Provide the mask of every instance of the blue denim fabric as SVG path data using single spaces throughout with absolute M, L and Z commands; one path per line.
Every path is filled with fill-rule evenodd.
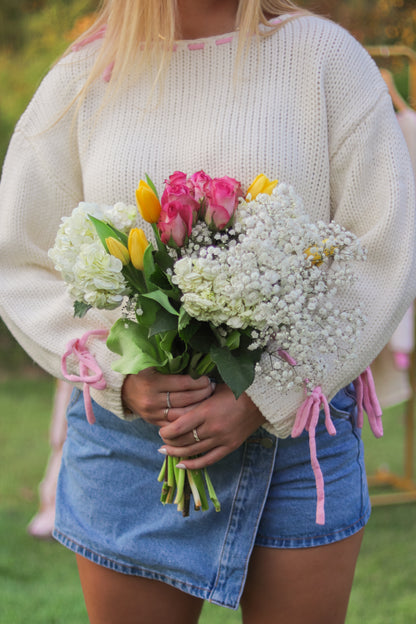
M 250 554 L 255 543 L 273 547 L 303 547 L 336 541 L 361 528 L 370 514 L 359 433 L 351 423 L 356 403 L 348 388 L 336 395 L 331 406 L 337 436 L 326 442 L 327 434 L 319 428 L 317 436 L 318 454 L 325 480 L 327 524 L 324 528 L 315 526 L 316 492 L 309 459 L 308 439 L 304 434 L 298 439 L 277 440 L 263 429 L 256 431 L 243 446 L 209 469 L 214 484 L 222 505 L 221 511 L 192 512 L 189 518 L 183 518 L 174 505 L 163 506 L 160 502 L 160 485 L 157 478 L 163 459 L 157 451 L 161 443 L 157 429 L 140 419 L 130 422 L 123 421 L 94 403 L 95 425 L 87 424 L 81 394 L 75 390 L 68 412 L 68 430 L 58 487 L 55 538 L 69 548 L 93 561 L 116 571 L 162 581 L 193 595 L 230 608 L 237 608 L 243 590 Z
M 295 439 L 290 438 L 278 441 L 275 468 L 271 485 L 256 538 L 257 545 L 281 548 L 299 548 L 323 545 L 348 537 L 362 528 L 368 520 L 371 510 L 364 461 L 364 450 L 361 438 L 361 430 L 355 425 L 356 405 L 354 388 L 352 384 L 339 392 L 330 403 L 331 416 L 337 432 L 335 436 L 330 436 L 326 430 L 322 412 L 318 425 L 316 434 L 318 459 L 324 476 L 325 498 L 325 526 L 315 525 L 316 498 L 316 486 L 309 456 L 309 443 L 307 431 Z

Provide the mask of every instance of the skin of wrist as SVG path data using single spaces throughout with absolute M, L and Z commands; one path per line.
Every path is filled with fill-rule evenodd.
M 121 389 L 121 400 L 124 412 L 127 414 L 131 414 L 130 415 L 134 413 L 132 409 L 130 408 L 126 399 L 127 390 L 126 389 L 126 383 L 130 377 L 130 375 L 127 375 L 124 380 Z
M 244 397 L 245 405 L 246 409 L 253 414 L 254 419 L 258 422 L 258 426 L 260 426 L 266 422 L 266 420 L 261 412 L 256 405 L 249 396 L 245 393 L 241 395 L 243 399 Z

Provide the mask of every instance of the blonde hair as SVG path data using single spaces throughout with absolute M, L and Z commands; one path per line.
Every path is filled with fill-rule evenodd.
M 111 81 L 113 85 L 120 84 L 133 69 L 138 75 L 150 64 L 156 63 L 157 69 L 154 80 L 156 85 L 169 63 L 176 39 L 180 38 L 177 21 L 177 0 L 102 0 L 96 19 L 92 26 L 76 40 L 71 49 L 102 35 L 104 40 L 90 74 L 78 97 L 82 100 L 91 84 L 111 67 Z M 240 31 L 239 57 L 250 35 L 265 36 L 277 28 L 269 25 L 268 30 L 260 27 L 269 24 L 269 18 L 283 14 L 299 12 L 299 7 L 289 0 L 240 0 L 235 27 Z

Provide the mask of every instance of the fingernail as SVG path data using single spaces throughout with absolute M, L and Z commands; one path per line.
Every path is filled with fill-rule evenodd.
M 167 455 L 167 451 L 166 448 L 162 447 L 158 449 L 158 452 L 162 454 Z
M 215 391 L 216 386 L 216 382 L 211 382 L 211 385 L 212 391 Z
M 185 469 L 186 469 L 186 466 L 182 463 L 178 463 L 177 465 L 176 463 L 176 468 Z

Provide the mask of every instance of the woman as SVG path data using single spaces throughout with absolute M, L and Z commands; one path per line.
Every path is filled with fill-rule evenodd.
M 58 489 L 55 537 L 75 552 L 91 623 L 197 622 L 204 599 L 235 609 L 241 601 L 244 623 L 337 624 L 344 621 L 357 555 L 370 510 L 352 381 L 360 375 L 383 346 L 415 293 L 414 259 L 415 209 L 410 164 L 384 83 L 369 56 L 345 31 L 325 19 L 298 12 L 292 2 L 245 0 L 127 0 L 122 3 L 107 1 L 95 26 L 48 75 L 16 129 L 5 166 L 1 192 L 2 315 L 17 338 L 39 363 L 56 375 L 67 342 L 85 332 L 110 327 L 117 315 L 90 310 L 82 321 L 72 318 L 72 304 L 47 257 L 60 221 L 81 200 L 110 204 L 120 201 L 132 203 L 138 179 L 147 172 L 158 187 L 172 171 L 205 171 L 212 176 L 229 175 L 248 184 L 260 171 L 294 185 L 312 220 L 334 220 L 359 236 L 369 255 L 356 283 L 339 301 L 364 307 L 368 321 L 349 361 L 327 373 L 321 387 L 330 399 L 336 437 L 329 436 L 322 418 L 317 429 L 318 458 L 325 482 L 325 525 L 315 524 L 316 492 L 307 432 L 296 438 L 288 437 L 304 395 L 298 392 L 276 393 L 261 375 L 237 401 L 223 383 L 214 388 L 207 377 L 162 376 L 150 369 L 124 378 L 111 370 L 112 355 L 101 340 L 90 340 L 89 349 L 104 372 L 106 389 L 92 389 L 96 425 L 88 425 L 79 392 L 74 394 L 68 413 L 68 433 Z M 180 517 L 176 510 L 158 504 L 158 449 L 167 454 L 196 458 L 183 461 L 184 467 L 209 467 L 222 504 L 222 511 Z

